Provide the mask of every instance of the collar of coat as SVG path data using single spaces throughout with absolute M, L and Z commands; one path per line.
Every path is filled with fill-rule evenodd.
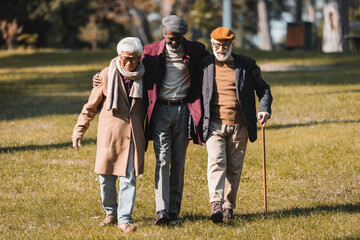
M 190 58 L 191 54 L 191 50 L 190 41 L 188 40 L 184 37 L 183 43 L 181 44 L 184 44 L 185 54 L 185 56 L 183 57 Z M 158 49 L 156 55 L 160 56 L 165 54 L 165 50 L 166 40 L 164 39 L 162 40 L 161 40 L 158 46 Z

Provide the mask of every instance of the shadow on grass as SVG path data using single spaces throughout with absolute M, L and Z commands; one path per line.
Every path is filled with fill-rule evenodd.
M 297 96 L 301 95 L 306 96 L 314 96 L 318 95 L 322 96 L 336 94 L 344 94 L 355 93 L 359 93 L 360 91 L 360 89 L 353 89 L 351 90 L 334 91 L 326 92 L 309 93 L 296 93 Z
M 330 120 L 316 121 L 312 121 L 304 123 L 296 123 L 280 125 L 272 125 L 266 126 L 266 129 L 280 129 L 298 127 L 306 127 L 318 125 L 327 124 L 331 124 L 335 123 L 339 124 L 340 123 L 347 124 L 356 123 L 360 123 L 360 120 L 338 120 L 334 119 L 336 120 Z M 258 125 L 257 129 L 260 130 L 262 129 Z
M 300 49 L 294 50 L 288 51 L 290 50 L 280 50 L 264 51 L 256 49 L 249 49 L 235 48 L 232 50 L 236 53 L 245 55 L 250 57 L 260 62 L 260 67 L 265 63 L 261 63 L 262 62 L 269 63 L 278 62 L 276 61 L 284 62 L 302 59 L 307 59 L 305 60 L 313 59 L 317 59 L 321 60 L 322 59 L 330 63 L 336 65 L 343 65 L 352 63 L 355 64 L 359 58 L 359 56 L 356 52 L 342 53 L 324 53 L 320 51 L 304 51 Z M 209 46 L 208 51 L 212 52 L 211 46 Z M 329 62 L 328 59 L 336 60 Z
M 331 213 L 335 212 L 340 213 L 360 213 L 360 203 L 347 203 L 349 204 L 327 205 L 322 205 L 314 207 L 295 208 L 276 211 L 271 211 L 267 213 L 267 218 L 272 219 L 276 219 L 292 217 L 307 216 L 312 214 L 325 213 Z M 235 217 L 248 221 L 253 221 L 260 217 L 264 217 L 264 213 L 258 213 L 254 214 L 235 215 Z
M 48 92 L 52 93 L 57 92 L 78 91 L 82 91 L 87 89 L 92 90 L 92 75 L 101 70 L 100 68 L 96 70 L 76 71 L 61 73 L 52 72 L 30 73 L 28 75 L 21 77 L 21 79 L 14 80 L 10 79 L 5 81 L 0 81 L 0 93 L 10 95 L 17 96 L 20 94 L 39 93 L 43 93 L 44 89 Z
M 112 50 L 86 51 L 68 50 L 60 50 L 52 52 L 45 52 L 23 53 L 16 54 L 0 57 L 0 68 L 16 68 L 20 66 L 23 67 L 39 67 L 44 66 L 63 65 L 67 66 L 77 64 L 90 64 L 97 63 L 101 61 L 111 60 L 116 55 L 116 51 Z
M 95 72 L 91 71 L 86 71 L 82 72 L 73 72 L 61 74 L 54 74 L 42 76 L 37 79 L 25 79 L 13 81 L 0 82 L 0 105 L 1 111 L 0 116 L 0 120 L 12 120 L 56 114 L 79 114 L 88 97 L 83 95 L 77 94 L 79 92 L 88 92 L 89 96 L 92 89 L 92 77 Z
M 83 106 L 86 103 L 87 97 L 77 96 L 24 96 L 16 99 L 10 98 L 7 100 L 8 104 L 0 104 L 0 106 L 2 109 L 0 115 L 0 120 L 19 120 L 23 119 L 36 117 L 47 116 L 55 114 L 80 114 Z
M 315 213 L 326 213 L 335 212 L 342 213 L 340 212 L 353 213 L 360 213 L 360 203 L 346 203 L 348 204 L 328 205 L 322 205 L 314 207 L 300 208 L 296 208 L 271 212 L 268 214 L 270 218 L 280 218 L 285 217 L 302 216 L 306 216 Z
M 340 213 L 360 213 L 360 203 L 353 203 L 355 204 L 347 203 L 349 204 L 329 205 L 323 205 L 315 207 L 296 208 L 280 210 L 276 211 L 268 211 L 266 219 L 279 219 L 292 217 L 307 216 L 312 214 L 325 213 L 331 213 L 335 212 Z M 263 213 L 256 213 L 252 214 L 234 214 L 234 220 L 227 223 L 222 223 L 223 225 L 238 227 L 240 222 L 250 222 L 257 221 L 260 219 L 264 219 L 265 217 Z M 186 215 L 182 218 L 187 221 L 193 222 L 200 221 L 209 220 L 209 216 L 200 215 L 194 214 L 196 215 Z
M 354 68 L 338 71 L 334 70 L 322 71 L 295 71 L 273 72 L 264 72 L 263 75 L 264 79 L 272 86 L 283 86 L 287 87 L 292 86 L 313 86 L 325 84 L 328 85 L 338 85 L 351 84 L 358 85 L 358 80 L 355 76 L 359 75 L 359 70 Z
M 72 148 L 72 142 L 64 142 L 66 143 L 61 143 L 45 145 L 30 145 L 20 146 L 8 147 L 0 148 L 0 154 L 10 153 L 22 151 L 31 151 L 42 150 L 47 149 L 45 150 L 52 149 L 71 148 Z M 88 139 L 82 141 L 82 144 L 96 144 L 96 139 Z

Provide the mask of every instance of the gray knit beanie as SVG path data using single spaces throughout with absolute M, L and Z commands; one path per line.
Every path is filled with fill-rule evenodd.
M 164 34 L 166 29 L 173 33 L 175 33 L 183 35 L 188 31 L 188 26 L 186 22 L 179 17 L 175 15 L 169 15 L 165 17 L 162 19 L 163 31 Z

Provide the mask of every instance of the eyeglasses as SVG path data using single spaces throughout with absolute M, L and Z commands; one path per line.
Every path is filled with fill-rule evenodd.
M 171 41 L 182 42 L 183 38 L 183 36 L 181 35 L 177 36 L 173 36 L 169 37 L 170 36 L 165 36 L 166 40 Z
M 220 49 L 221 46 L 223 49 L 228 50 L 230 48 L 231 44 L 232 43 L 219 44 L 221 43 L 214 43 L 212 44 L 215 49 Z
M 137 62 L 139 59 L 139 57 L 132 57 L 120 56 L 120 58 L 123 62 L 127 63 L 129 62 L 133 63 L 137 63 Z

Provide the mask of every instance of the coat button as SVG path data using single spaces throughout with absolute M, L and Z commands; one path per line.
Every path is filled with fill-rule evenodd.
M 126 139 L 129 140 L 131 138 L 128 136 L 126 136 Z
M 149 103 L 152 103 L 152 100 L 149 100 Z

